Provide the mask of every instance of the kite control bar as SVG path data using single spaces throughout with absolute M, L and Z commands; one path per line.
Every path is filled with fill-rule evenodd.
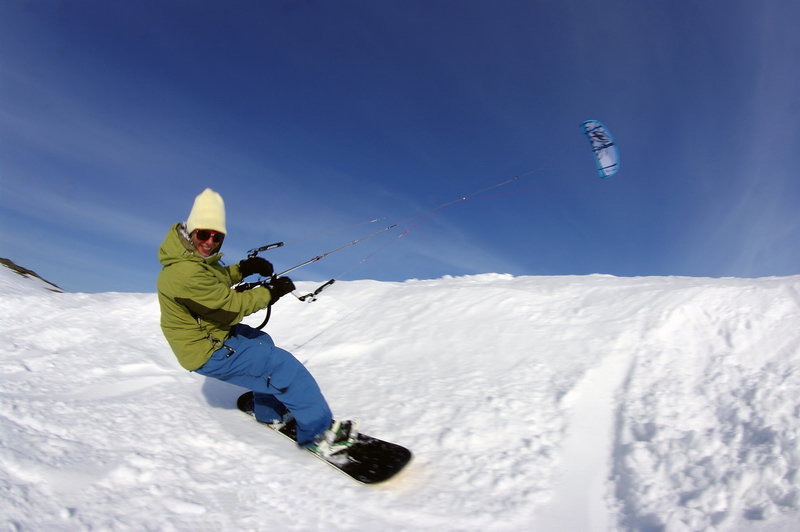
M 283 242 L 278 242 L 248 251 L 247 257 L 250 258 L 257 256 L 259 252 L 265 251 L 278 248 L 283 246 L 286 244 Z
M 316 296 L 326 288 L 334 284 L 335 279 L 331 279 L 312 292 L 302 296 L 299 296 L 293 293 L 300 301 L 306 301 L 311 302 L 316 301 Z M 336 251 L 343 248 L 341 248 L 322 254 L 280 273 L 273 275 L 271 279 L 283 276 L 310 263 L 315 262 Z M 247 254 L 248 259 L 255 257 L 261 252 L 270 250 L 285 246 L 284 241 L 275 243 L 252 249 Z M 243 291 L 267 284 L 266 280 L 253 283 L 242 283 L 236 286 L 237 291 Z M 271 304 L 266 319 L 258 329 L 263 328 L 269 320 L 271 307 Z M 346 247 L 355 243 L 353 242 L 341 247 Z

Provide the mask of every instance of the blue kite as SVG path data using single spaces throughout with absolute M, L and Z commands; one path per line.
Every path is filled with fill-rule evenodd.
M 581 128 L 589 141 L 592 147 L 598 171 L 601 178 L 607 178 L 615 174 L 619 168 L 619 153 L 613 138 L 611 134 L 608 130 L 601 122 L 594 120 L 587 120 L 581 124 Z

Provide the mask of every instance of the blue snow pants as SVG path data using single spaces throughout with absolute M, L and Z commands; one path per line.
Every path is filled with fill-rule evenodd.
M 280 421 L 288 409 L 297 421 L 297 443 L 302 447 L 309 445 L 332 424 L 332 413 L 315 380 L 308 370 L 290 353 L 276 346 L 268 334 L 243 324 L 232 326 L 230 336 L 225 343 L 233 352 L 226 348 L 218 349 L 203 366 L 195 371 L 200 374 L 244 387 L 254 391 L 256 419 L 263 422 Z

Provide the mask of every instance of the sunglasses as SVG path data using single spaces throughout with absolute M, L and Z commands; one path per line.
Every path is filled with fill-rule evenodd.
M 195 233 L 196 238 L 200 241 L 207 241 L 208 239 L 213 237 L 213 241 L 216 243 L 222 242 L 226 234 L 218 232 L 205 230 L 200 230 L 196 230 Z

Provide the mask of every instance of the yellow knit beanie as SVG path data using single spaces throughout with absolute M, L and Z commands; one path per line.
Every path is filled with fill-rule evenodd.
M 205 229 L 220 232 L 227 235 L 226 226 L 226 219 L 224 202 L 221 196 L 209 188 L 206 188 L 202 193 L 195 198 L 194 204 L 186 223 L 187 230 L 190 235 L 195 229 Z

